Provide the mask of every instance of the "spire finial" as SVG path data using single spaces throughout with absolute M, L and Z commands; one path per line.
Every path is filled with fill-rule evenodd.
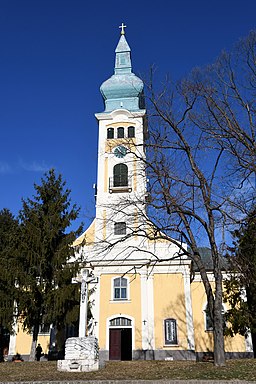
M 121 28 L 121 35 L 124 35 L 125 33 L 125 32 L 124 28 L 128 27 L 122 22 L 121 26 L 118 27 Z

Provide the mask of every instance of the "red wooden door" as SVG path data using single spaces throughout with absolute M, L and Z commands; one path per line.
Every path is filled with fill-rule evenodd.
M 121 329 L 110 329 L 109 342 L 109 359 L 112 360 L 121 360 Z

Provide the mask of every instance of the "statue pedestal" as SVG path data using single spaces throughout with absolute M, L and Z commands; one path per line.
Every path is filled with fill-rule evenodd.
M 74 372 L 86 372 L 95 371 L 99 369 L 99 361 L 91 360 L 87 359 L 72 359 L 68 360 L 64 359 L 66 360 L 58 360 L 57 365 L 57 370 L 59 371 Z
M 99 359 L 98 350 L 99 352 L 98 342 L 97 338 L 93 336 L 87 337 L 73 337 L 66 340 L 65 347 L 65 360 L 58 360 L 57 365 L 58 372 L 59 371 L 77 372 L 82 371 L 94 371 L 99 369 Z

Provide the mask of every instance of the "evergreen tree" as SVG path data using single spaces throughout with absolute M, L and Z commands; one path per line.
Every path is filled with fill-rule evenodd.
M 1 261 L 0 276 L 0 361 L 2 358 L 3 352 L 3 348 L 8 346 L 8 341 L 5 336 L 11 333 L 15 318 L 15 308 L 17 301 L 18 291 L 15 284 L 15 279 L 18 273 L 18 268 L 19 264 L 16 263 L 14 242 L 17 236 L 18 222 L 10 211 L 6 208 L 0 211 L 0 257 Z
M 228 302 L 231 307 L 227 314 L 227 319 L 231 325 L 227 330 L 228 333 L 232 335 L 238 333 L 246 335 L 250 329 L 251 332 L 254 354 L 256 358 L 256 276 L 256 206 L 251 212 L 248 217 L 245 224 L 240 231 L 235 231 L 234 234 L 236 240 L 232 249 L 232 255 L 230 259 L 232 265 L 235 273 L 226 283 L 226 294 L 225 301 Z M 245 299 L 244 294 L 246 292 L 246 301 Z
M 76 275 L 78 268 L 78 261 L 69 262 L 73 253 L 72 243 L 82 229 L 68 232 L 71 223 L 78 217 L 79 211 L 76 205 L 71 205 L 70 190 L 65 187 L 66 183 L 62 179 L 61 175 L 56 176 L 55 172 L 52 168 L 41 180 L 41 185 L 34 185 L 36 193 L 32 199 L 23 200 L 23 207 L 19 214 L 20 222 L 20 243 L 19 247 L 20 261 L 23 267 L 23 272 L 19 280 L 19 285 L 22 289 L 22 294 L 19 304 L 19 310 L 22 314 L 23 326 L 26 330 L 33 333 L 30 357 L 32 361 L 35 357 L 35 351 L 40 325 L 47 325 L 54 324 L 59 330 L 66 325 L 77 321 L 79 308 L 79 286 L 71 283 L 72 277 Z

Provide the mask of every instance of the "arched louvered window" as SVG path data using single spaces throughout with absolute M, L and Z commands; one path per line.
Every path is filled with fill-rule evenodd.
M 135 127 L 133 126 L 129 126 L 128 129 L 128 138 L 132 138 L 135 137 Z
M 113 175 L 114 183 L 114 187 L 119 187 L 128 186 L 128 168 L 126 164 L 120 163 L 122 164 L 116 164 L 113 169 Z
M 131 326 L 132 324 L 131 325 L 131 320 L 124 317 L 120 317 L 113 319 L 109 321 L 109 325 L 112 326 Z
M 113 139 L 114 137 L 114 128 L 108 128 L 107 131 L 107 139 Z
M 123 127 L 119 127 L 118 129 L 117 127 L 117 138 L 124 138 L 124 128 Z

